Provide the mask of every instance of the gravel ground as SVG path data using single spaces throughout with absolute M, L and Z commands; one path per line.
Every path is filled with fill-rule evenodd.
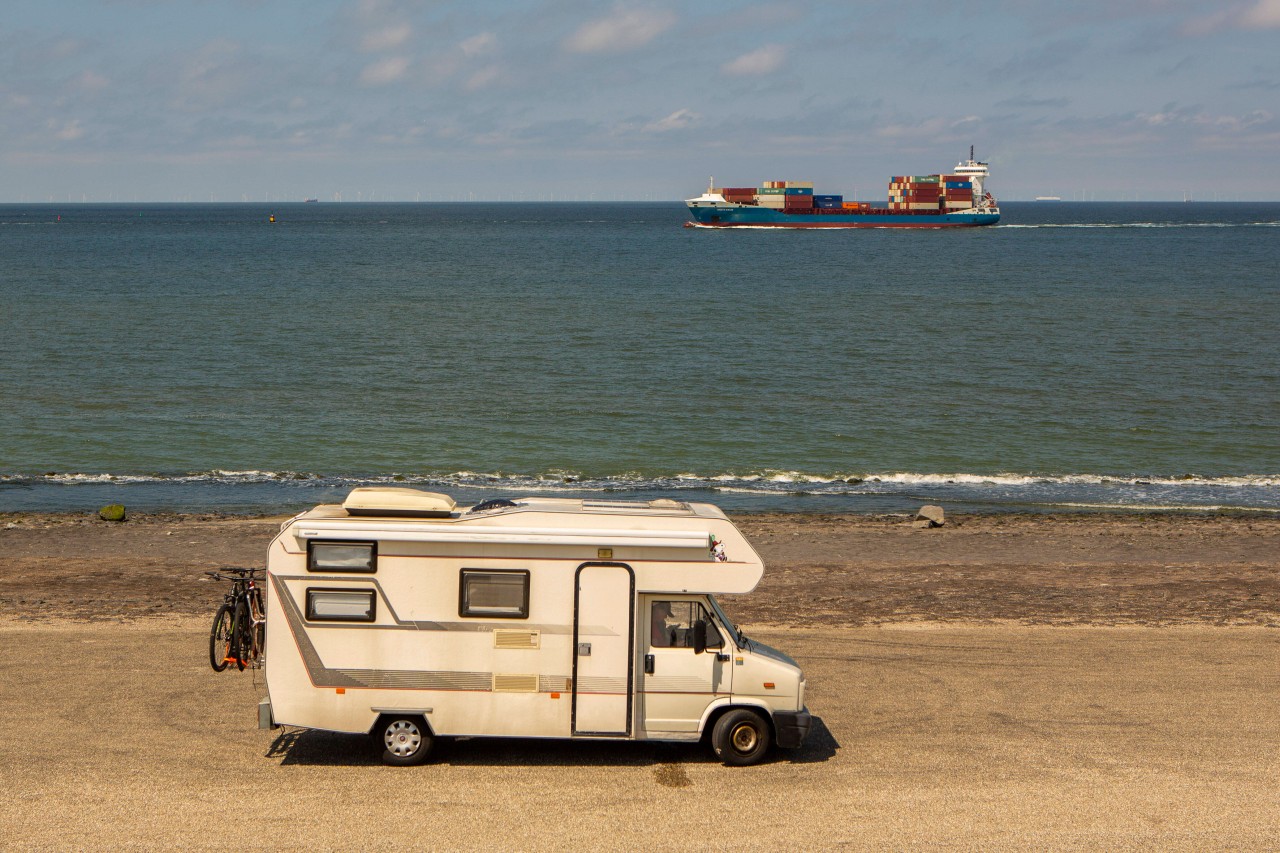
M 724 768 L 704 746 L 511 740 L 461 740 L 443 744 L 434 761 L 418 768 L 384 768 L 367 738 L 291 730 L 259 731 L 254 723 L 261 682 L 252 671 L 215 674 L 207 667 L 205 619 L 168 617 L 122 622 L 0 621 L 0 772 L 7 788 L 0 809 L 5 849 L 227 848 L 494 849 L 793 849 L 941 847 L 971 849 L 1273 849 L 1280 834 L 1280 671 L 1280 632 L 1263 628 L 1055 628 L 1012 625 L 830 628 L 757 631 L 758 638 L 794 653 L 807 672 L 810 709 L 819 718 L 806 746 L 753 768 Z

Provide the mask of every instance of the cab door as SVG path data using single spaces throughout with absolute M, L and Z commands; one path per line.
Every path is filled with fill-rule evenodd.
M 641 679 L 638 688 L 642 702 L 643 727 L 647 733 L 668 732 L 696 732 L 707 707 L 718 698 L 732 693 L 732 672 L 722 628 L 715 623 L 702 599 L 698 597 L 650 594 L 641 597 L 641 609 L 637 619 L 642 633 L 639 645 L 642 651 Z M 693 624 L 700 619 L 706 622 L 708 647 L 701 655 L 694 652 Z

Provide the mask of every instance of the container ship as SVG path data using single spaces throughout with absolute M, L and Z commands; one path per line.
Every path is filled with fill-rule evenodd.
M 812 181 L 766 181 L 759 187 L 714 188 L 714 179 L 702 196 L 685 200 L 694 221 L 685 223 L 687 227 L 777 227 L 788 228 L 953 227 L 993 225 L 1001 216 L 995 198 L 983 188 L 989 173 L 989 164 L 974 160 L 972 146 L 969 159 L 960 163 L 948 174 L 897 176 L 890 178 L 887 207 L 873 207 L 870 203 L 844 200 L 843 196 L 815 194 Z

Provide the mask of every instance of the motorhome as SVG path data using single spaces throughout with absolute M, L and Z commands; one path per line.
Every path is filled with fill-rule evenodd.
M 260 724 L 297 726 L 338 732 L 371 733 L 387 764 L 412 765 L 426 759 L 435 738 L 459 736 L 681 741 L 707 740 L 726 764 L 754 765 L 774 747 L 799 747 L 810 728 L 803 673 L 793 659 L 742 634 L 713 596 L 749 593 L 763 576 L 763 561 L 723 512 L 713 505 L 670 500 L 618 501 L 532 497 L 493 500 L 462 508 L 446 495 L 405 488 L 356 488 L 341 505 L 320 505 L 285 522 L 269 548 L 265 697 L 259 710 Z

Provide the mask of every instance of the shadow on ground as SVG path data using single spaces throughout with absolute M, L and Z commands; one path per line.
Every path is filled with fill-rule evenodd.
M 676 743 L 645 741 L 587 741 L 511 738 L 438 738 L 427 762 L 455 766 L 646 766 L 719 763 L 706 743 Z M 306 729 L 285 728 L 279 732 L 264 757 L 278 760 L 281 765 L 339 766 L 381 766 L 381 748 L 367 735 L 345 734 Z M 840 745 L 820 718 L 814 716 L 809 736 L 800 749 L 774 749 L 764 763 L 805 763 L 824 762 L 834 757 Z

